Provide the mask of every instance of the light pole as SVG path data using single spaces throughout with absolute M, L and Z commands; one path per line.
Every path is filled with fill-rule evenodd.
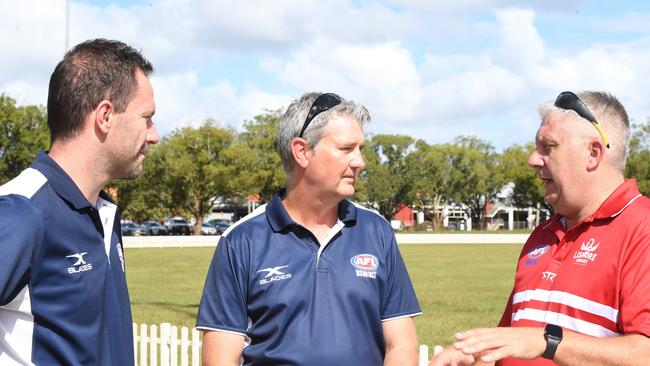
M 65 52 L 67 52 L 69 48 L 69 25 L 70 9 L 69 0 L 65 0 L 65 11 L 66 9 L 65 16 Z

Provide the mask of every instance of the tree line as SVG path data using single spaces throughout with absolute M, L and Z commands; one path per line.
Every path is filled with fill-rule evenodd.
M 115 180 L 108 188 L 125 217 L 137 221 L 148 219 L 160 220 L 175 215 L 196 218 L 198 231 L 205 216 L 210 213 L 216 199 L 236 203 L 250 195 L 259 195 L 263 201 L 268 201 L 277 189 L 285 184 L 285 176 L 276 146 L 277 129 L 282 111 L 267 111 L 244 124 L 242 132 L 219 124 L 210 118 L 197 127 L 176 128 L 148 151 L 143 174 L 136 180 Z M 435 228 L 440 228 L 442 213 L 431 209 L 450 203 L 465 207 L 474 222 L 481 222 L 484 217 L 486 205 L 509 185 L 506 202 L 516 207 L 544 206 L 542 185 L 534 170 L 527 166 L 527 159 L 534 147 L 534 143 L 510 146 L 500 153 L 491 144 L 474 136 L 460 136 L 445 144 L 433 144 L 405 135 L 378 134 L 368 137 L 363 152 L 366 166 L 357 182 L 354 200 L 377 210 L 389 220 L 402 203 L 424 211 Z M 0 184 L 5 183 L 29 166 L 38 151 L 49 149 L 49 132 L 46 124 L 47 112 L 43 106 L 17 106 L 15 100 L 2 93 L 0 97 Z M 637 178 L 642 194 L 650 195 L 650 120 L 643 124 L 634 126 L 625 176 Z

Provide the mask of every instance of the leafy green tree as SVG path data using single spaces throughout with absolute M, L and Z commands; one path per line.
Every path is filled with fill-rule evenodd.
M 409 193 L 411 192 L 410 183 L 404 176 L 407 170 L 406 158 L 411 151 L 414 141 L 412 137 L 401 135 L 375 135 L 367 142 L 363 152 L 363 156 L 366 166 L 359 176 L 363 187 L 354 198 L 363 201 L 375 207 L 389 221 L 396 212 L 397 203 L 410 204 Z
M 482 223 L 485 216 L 485 209 L 488 203 L 496 197 L 506 183 L 499 162 L 499 155 L 494 151 L 494 147 L 490 144 L 473 136 L 459 136 L 454 141 L 458 148 L 457 152 L 452 157 L 452 164 L 463 179 L 454 180 L 454 201 L 463 203 L 469 207 L 473 222 Z
M 231 129 L 218 127 L 214 120 L 208 119 L 198 128 L 187 127 L 175 130 L 169 135 L 162 139 L 159 147 L 160 161 L 153 164 L 160 169 L 159 173 L 160 188 L 166 193 L 162 198 L 171 212 L 196 217 L 195 234 L 200 234 L 200 230 L 204 216 L 210 212 L 217 198 L 232 196 L 236 191 L 237 177 L 244 168 L 234 164 L 232 149 L 235 139 L 235 132 Z
M 39 106 L 30 105 L 17 108 L 15 100 L 1 93 L 0 98 L 0 185 L 14 178 L 23 170 L 28 167 L 39 151 L 49 148 L 49 130 L 47 126 L 47 119 L 45 109 Z
M 634 130 L 630 142 L 629 153 L 626 166 L 625 176 L 631 178 L 636 178 L 640 192 L 646 196 L 650 195 L 650 117 L 645 124 L 638 125 L 634 125 Z
M 236 165 L 243 167 L 244 171 L 238 176 L 240 181 L 236 185 L 240 194 L 259 194 L 264 201 L 270 200 L 274 193 L 285 184 L 286 177 L 277 147 L 277 137 L 278 127 L 281 117 L 281 111 L 268 111 L 264 114 L 256 116 L 253 121 L 244 122 L 244 132 L 239 134 L 237 144 L 232 150 L 234 160 Z
M 542 181 L 537 176 L 537 171 L 528 166 L 528 158 L 535 148 L 534 143 L 529 143 L 525 145 L 513 145 L 506 149 L 501 155 L 501 166 L 503 170 L 505 181 L 510 182 L 514 184 L 510 198 L 510 203 L 518 207 L 534 207 L 538 205 L 545 205 L 544 201 Z
M 429 145 L 421 140 L 417 140 L 415 150 L 409 154 L 406 161 L 408 169 L 404 179 L 411 181 L 411 191 L 409 195 L 423 212 L 427 206 L 431 208 L 432 225 L 435 231 L 441 228 L 444 217 L 440 208 L 442 204 L 450 202 L 453 195 L 453 187 L 459 186 L 455 181 L 461 178 L 452 163 L 452 158 L 457 150 L 456 146 L 447 144 L 443 145 Z

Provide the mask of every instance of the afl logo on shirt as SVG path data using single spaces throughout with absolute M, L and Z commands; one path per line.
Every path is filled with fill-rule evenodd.
M 77 273 L 88 271 L 92 269 L 92 264 L 85 261 L 84 257 L 88 252 L 82 252 L 78 253 L 66 256 L 66 257 L 75 261 L 72 266 L 67 268 L 68 273 L 72 274 Z
M 374 255 L 368 254 L 360 254 L 351 258 L 351 264 L 355 267 L 356 271 L 356 276 L 359 277 L 370 278 L 375 279 L 379 263 L 378 259 Z
M 550 246 L 547 244 L 543 244 L 535 247 L 531 250 L 528 252 L 527 257 L 530 258 L 526 260 L 525 265 L 528 266 L 537 264 L 538 261 L 540 257 L 544 256 L 549 250 Z

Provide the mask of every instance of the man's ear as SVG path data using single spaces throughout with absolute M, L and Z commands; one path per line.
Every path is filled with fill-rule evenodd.
M 591 172 L 596 170 L 603 160 L 606 148 L 603 142 L 598 139 L 592 139 L 588 145 L 588 152 L 587 171 Z
M 291 152 L 294 159 L 295 163 L 303 169 L 307 167 L 309 163 L 309 158 L 312 150 L 305 139 L 298 137 L 291 140 Z
M 94 116 L 93 120 L 95 129 L 103 134 L 107 134 L 110 128 L 114 118 L 114 110 L 111 102 L 107 100 L 102 100 L 97 106 L 94 111 Z

